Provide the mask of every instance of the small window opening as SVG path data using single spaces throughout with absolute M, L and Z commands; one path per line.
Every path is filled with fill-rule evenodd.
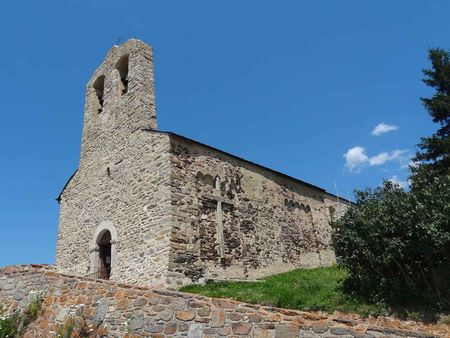
M 110 177 L 111 177 L 111 174 L 110 169 L 111 168 L 107 167 L 107 176 Z
M 128 73 L 129 57 L 130 56 L 126 55 L 122 57 L 121 57 L 116 66 L 116 68 L 119 72 L 121 81 L 121 95 L 127 93 L 128 89 L 128 84 L 129 80 L 128 77 Z
M 100 113 L 103 111 L 104 95 L 104 84 L 105 76 L 103 75 L 99 77 L 98 77 L 93 86 L 94 87 L 97 99 L 96 106 L 98 113 Z

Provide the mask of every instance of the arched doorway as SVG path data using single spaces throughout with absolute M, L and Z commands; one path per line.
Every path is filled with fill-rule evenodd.
M 103 279 L 109 279 L 111 274 L 111 264 L 112 260 L 111 249 L 111 235 L 110 231 L 106 230 L 99 238 L 97 242 L 98 247 L 99 251 L 99 261 L 98 278 Z
M 96 279 L 107 279 L 114 278 L 114 274 L 116 269 L 117 245 L 117 232 L 115 227 L 111 221 L 102 221 L 95 230 L 91 241 L 90 252 L 89 277 Z

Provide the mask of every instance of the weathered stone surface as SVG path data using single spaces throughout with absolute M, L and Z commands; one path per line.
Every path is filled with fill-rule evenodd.
M 313 267 L 330 265 L 336 261 L 330 245 L 331 236 L 330 219 L 340 215 L 348 204 L 319 188 L 175 134 L 157 131 L 152 48 L 141 41 L 133 39 L 112 48 L 87 84 L 79 168 L 67 183 L 58 199 L 61 206 L 58 230 L 56 262 L 59 272 L 94 276 L 99 272 L 100 253 L 99 242 L 103 235 L 110 233 L 107 245 L 111 245 L 111 279 L 136 285 L 177 287 L 211 277 L 252 279 L 290 270 L 296 267 Z M 15 298 L 22 299 L 19 290 Z
M 182 299 L 173 299 L 169 305 L 169 307 L 173 310 L 181 310 L 185 309 L 186 305 L 186 302 Z
M 162 325 L 149 325 L 144 328 L 144 329 L 146 332 L 153 333 L 158 333 L 163 332 L 164 328 L 164 326 Z
M 193 323 L 191 324 L 190 324 L 188 332 L 188 337 L 197 338 L 201 338 L 203 335 L 203 329 L 204 325 L 202 324 L 197 323 Z
M 272 338 L 275 336 L 273 330 L 269 330 L 260 328 L 255 328 L 253 335 L 254 338 Z
M 237 321 L 241 320 L 243 316 L 241 315 L 243 314 L 235 313 L 228 313 L 227 315 L 227 319 L 231 320 L 232 321 Z
M 15 290 L 14 295 L 15 296 L 13 296 L 15 300 L 19 300 L 19 301 L 23 299 L 25 296 L 25 290 L 21 288 L 19 288 Z
M 330 328 L 330 333 L 336 335 L 353 335 L 353 331 L 349 329 L 340 327 L 334 327 Z
M 300 338 L 307 338 L 318 337 L 319 335 L 310 330 L 300 329 Z
M 166 325 L 164 332 L 165 333 L 170 335 L 176 333 L 178 325 L 178 323 L 176 322 L 172 322 L 167 324 Z
M 197 314 L 201 317 L 206 317 L 210 315 L 211 314 L 211 310 L 208 308 L 202 308 L 197 310 Z
M 274 327 L 276 327 L 274 323 L 263 323 L 257 326 L 260 328 L 271 330 L 276 328 Z
M 275 337 L 278 338 L 284 338 L 297 337 L 299 333 L 299 326 L 280 324 L 282 325 L 277 326 L 275 333 Z
M 103 298 L 98 301 L 98 302 L 93 320 L 96 323 L 98 323 L 102 322 L 105 318 L 106 314 L 108 310 L 108 299 L 104 298 Z
M 212 328 L 219 328 L 224 326 L 226 316 L 224 311 L 222 310 L 215 310 L 212 312 L 211 319 L 211 324 L 210 324 Z
M 233 333 L 239 335 L 245 335 L 249 333 L 252 327 L 253 326 L 249 323 L 244 322 L 241 322 L 237 323 L 233 323 L 231 324 L 232 330 Z
M 184 332 L 188 330 L 189 328 L 188 324 L 184 322 L 180 322 L 179 324 L 178 322 L 178 331 L 180 332 Z
M 157 317 L 162 320 L 164 321 L 168 321 L 172 320 L 174 316 L 174 312 L 173 311 L 169 309 L 162 310 L 164 311 L 158 313 Z
M 228 309 L 233 309 L 236 307 L 236 303 L 225 299 L 212 299 L 212 304 L 217 307 L 219 308 Z
M 231 329 L 230 327 L 225 327 L 221 328 L 218 328 L 216 331 L 216 333 L 220 336 L 227 336 L 231 335 L 232 330 Z
M 129 323 L 130 327 L 132 330 L 136 330 L 141 329 L 144 325 L 145 314 L 141 311 L 137 312 L 134 312 L 131 318 Z
M 325 324 L 317 324 L 312 326 L 312 330 L 313 332 L 321 334 L 329 330 L 329 326 Z
M 64 307 L 61 307 L 57 313 L 55 320 L 58 322 L 63 322 L 67 319 L 69 311 L 69 309 Z M 94 317 L 94 322 L 100 322 L 103 320 L 104 316 L 104 314 L 102 314 L 102 311 L 98 311 Z M 100 313 L 100 315 L 97 314 Z
M 212 335 L 216 334 L 216 329 L 214 328 L 205 328 L 203 332 L 206 335 Z
M 147 302 L 146 298 L 140 297 L 135 300 L 134 299 L 133 306 L 136 307 L 140 307 L 144 306 Z
M 122 299 L 117 303 L 116 308 L 118 310 L 123 310 L 129 307 L 129 301 L 126 299 Z
M 262 321 L 262 316 L 257 314 L 253 314 L 253 313 L 249 315 L 249 320 L 252 322 L 258 323 Z
M 181 311 L 176 314 L 176 318 L 183 321 L 189 321 L 193 320 L 195 316 L 195 312 L 191 310 L 184 310 L 186 311 Z
M 28 331 L 24 333 L 24 337 L 52 337 L 57 328 L 71 320 L 93 330 L 97 336 L 135 338 L 144 336 L 157 337 L 224 337 L 229 336 L 272 337 L 354 337 L 359 338 L 388 337 L 449 337 L 450 330 L 447 326 L 427 325 L 409 322 L 394 325 L 392 319 L 386 318 L 382 326 L 383 319 L 369 318 L 364 319 L 353 315 L 343 319 L 338 325 L 331 315 L 263 307 L 230 301 L 219 301 L 205 297 L 189 295 L 178 292 L 164 291 L 126 285 L 109 281 L 104 282 L 83 280 L 79 277 L 63 275 L 51 272 L 46 268 L 17 267 L 13 269 L 0 269 L 0 281 L 9 288 L 0 288 L 0 302 L 9 313 L 17 309 L 25 309 L 28 302 L 34 299 L 32 291 L 41 290 L 45 305 L 36 322 L 31 324 Z M 21 289 L 25 295 L 21 302 L 13 298 L 17 289 Z M 143 298 L 148 302 L 140 307 L 134 306 Z M 14 271 L 14 274 L 6 274 L 5 271 Z M 350 325 L 343 326 L 344 322 Z
M 153 311 L 158 312 L 159 312 L 163 311 L 166 307 L 163 305 L 155 305 L 157 306 L 153 306 L 152 309 Z

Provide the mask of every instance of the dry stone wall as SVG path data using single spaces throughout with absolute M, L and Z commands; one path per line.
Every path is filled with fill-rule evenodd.
M 205 278 L 236 279 L 252 279 L 283 272 L 299 267 L 309 268 L 330 265 L 335 262 L 334 253 L 330 247 L 331 233 L 329 222 L 331 218 L 330 207 L 341 210 L 347 207 L 348 203 L 337 203 L 333 196 L 320 189 L 221 152 L 175 135 L 171 135 L 171 188 L 172 204 L 176 207 L 172 216 L 172 227 L 170 267 L 171 275 L 180 283 L 187 283 Z
M 306 337 L 444 337 L 450 333 L 445 326 L 428 326 L 412 322 L 402 322 L 388 318 L 368 319 L 342 314 L 329 315 L 324 313 L 315 313 L 271 308 L 222 299 L 217 299 L 176 292 L 137 287 L 108 281 L 95 281 L 58 273 L 42 266 L 18 266 L 0 269 L 0 302 L 9 312 L 26 307 L 31 292 L 40 291 L 43 296 L 43 306 L 38 319 L 28 327 L 24 337 L 56 337 L 70 323 L 74 324 L 73 337 L 80 336 L 80 330 L 85 331 L 83 336 L 94 337 L 189 337 L 193 338 L 226 337 L 268 337 L 283 338 Z

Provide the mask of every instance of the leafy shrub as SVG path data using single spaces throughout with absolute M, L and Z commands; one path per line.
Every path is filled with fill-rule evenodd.
M 405 191 L 401 187 L 390 182 L 384 182 L 382 187 L 356 192 L 356 205 L 350 208 L 343 217 L 333 223 L 334 233 L 333 244 L 337 255 L 341 257 L 344 265 L 349 271 L 349 275 L 344 284 L 346 290 L 372 300 L 386 302 L 392 305 L 413 308 L 421 307 L 433 310 L 450 310 L 450 179 L 449 175 L 439 176 L 428 170 L 417 170 L 412 179 L 411 191 Z
M 60 328 L 56 331 L 56 337 L 60 338 L 81 337 L 93 337 L 94 335 L 95 326 L 91 323 L 89 324 L 86 319 L 82 314 L 81 316 L 77 316 L 69 317 Z
M 3 307 L 0 304 L 0 338 L 9 338 L 19 336 L 25 332 L 28 325 L 35 321 L 39 315 L 41 311 L 42 305 L 42 298 L 40 293 L 36 293 L 34 298 L 23 312 L 17 311 L 10 314 L 6 313 Z
M 26 327 L 37 319 L 42 309 L 42 297 L 40 293 L 36 293 L 33 299 L 27 307 L 20 316 L 19 331 L 20 332 L 24 331 Z
M 10 314 L 5 313 L 4 309 L 1 305 L 0 308 L 0 338 L 8 338 L 13 337 L 17 334 L 19 325 L 19 313 L 17 312 Z
M 74 318 L 69 318 L 69 319 L 65 321 L 65 322 L 62 326 L 57 332 L 56 336 L 59 338 L 67 338 L 71 337 L 73 330 L 74 332 L 75 327 L 75 323 L 73 319 Z

